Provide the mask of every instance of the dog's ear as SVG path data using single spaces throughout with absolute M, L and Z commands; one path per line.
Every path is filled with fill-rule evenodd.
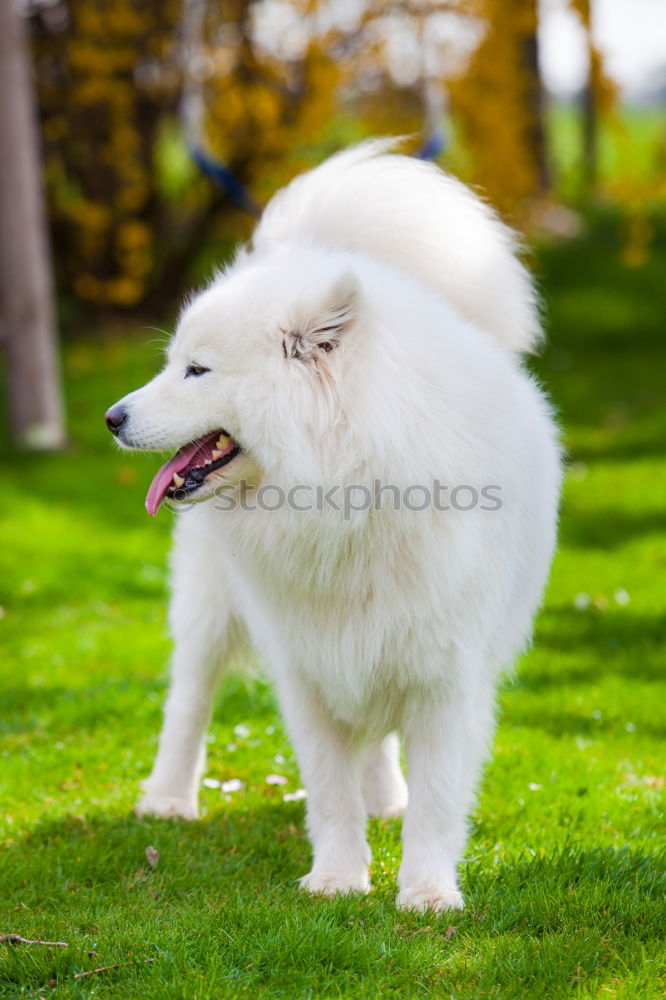
M 313 309 L 294 324 L 292 329 L 285 331 L 283 341 L 283 351 L 286 358 L 294 358 L 304 361 L 316 361 L 337 348 L 346 332 L 358 317 L 360 302 L 360 287 L 355 275 L 347 271 L 335 284 L 326 296 L 320 306 Z

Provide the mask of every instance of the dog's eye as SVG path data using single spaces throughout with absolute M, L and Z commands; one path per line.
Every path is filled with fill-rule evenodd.
M 210 372 L 210 369 L 203 366 L 192 363 L 186 368 L 185 378 L 192 376 L 197 377 L 209 372 Z

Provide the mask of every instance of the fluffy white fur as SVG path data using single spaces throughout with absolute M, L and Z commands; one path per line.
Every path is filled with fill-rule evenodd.
M 308 826 L 313 848 L 312 870 L 300 882 L 308 891 L 330 893 L 369 889 L 366 814 L 404 817 L 398 905 L 438 909 L 463 906 L 456 871 L 466 841 L 466 820 L 493 730 L 495 681 L 527 644 L 554 547 L 559 476 L 558 444 L 547 404 L 515 353 L 530 348 L 540 334 L 534 295 L 510 233 L 475 195 L 437 169 L 370 144 L 338 155 L 292 183 L 268 205 L 251 248 L 184 309 L 163 373 L 121 401 L 129 413 L 120 438 L 127 447 L 167 451 L 223 426 L 245 451 L 199 492 L 207 500 L 176 520 L 171 621 L 175 645 L 172 679 L 158 755 L 138 811 L 195 819 L 206 735 L 217 680 L 248 636 L 262 655 L 275 683 L 308 794 Z M 288 488 L 296 484 L 430 484 L 435 477 L 445 484 L 499 485 L 501 510 L 395 511 L 392 503 L 345 517 L 335 512 L 220 510 L 211 492 L 222 483 L 234 490 L 241 479 Z M 409 792 L 400 770 L 398 731 L 405 742 Z M 182 377 L 193 361 L 212 370 L 198 379 Z

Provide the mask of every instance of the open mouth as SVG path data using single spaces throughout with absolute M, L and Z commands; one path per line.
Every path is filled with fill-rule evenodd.
M 146 508 L 149 514 L 154 517 L 164 499 L 168 498 L 178 501 L 185 500 L 200 488 L 207 478 L 231 462 L 241 451 L 240 446 L 223 430 L 217 430 L 184 446 L 167 462 L 160 468 L 150 485 L 146 499 Z

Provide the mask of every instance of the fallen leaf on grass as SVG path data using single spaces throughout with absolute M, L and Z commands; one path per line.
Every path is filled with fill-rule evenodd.
M 155 869 L 157 865 L 159 860 L 160 854 L 159 850 L 154 847 L 150 845 L 146 847 L 145 855 L 146 853 L 146 858 L 151 869 Z
M 289 837 L 294 837 L 299 835 L 299 830 L 294 824 L 290 824 L 285 828 L 277 831 L 276 835 L 277 839 L 281 841 Z

